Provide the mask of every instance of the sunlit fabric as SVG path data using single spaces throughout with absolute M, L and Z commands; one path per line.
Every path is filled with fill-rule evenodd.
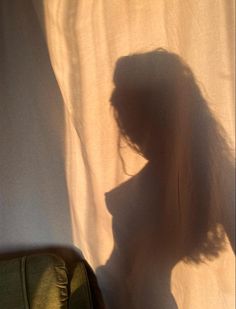
M 77 0 L 65 1 L 53 0 L 13 1 L 2 0 L 0 6 L 0 93 L 1 97 L 0 132 L 0 251 L 54 244 L 73 244 L 80 249 L 94 270 L 109 308 L 130 308 L 229 309 L 234 308 L 234 254 L 229 243 L 215 258 L 197 263 L 178 260 L 176 264 L 172 263 L 172 256 L 168 256 L 168 244 L 163 246 L 159 256 L 154 237 L 148 228 L 158 215 L 148 205 L 153 203 L 148 192 L 154 188 L 144 181 L 150 170 L 144 168 L 146 160 L 128 147 L 120 137 L 111 102 L 114 85 L 114 71 L 120 57 L 136 53 L 145 53 L 161 47 L 182 57 L 193 71 L 204 96 L 217 120 L 226 131 L 229 144 L 234 147 L 234 1 L 186 0 L 117 0 Z M 172 178 L 173 189 L 168 196 L 174 196 L 176 178 Z M 183 115 L 183 122 L 188 120 Z M 182 134 L 181 141 L 185 141 Z

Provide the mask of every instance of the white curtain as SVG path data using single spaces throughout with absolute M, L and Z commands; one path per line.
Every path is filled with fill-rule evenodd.
M 143 255 L 143 262 L 135 268 L 135 273 L 121 267 L 122 256 L 113 258 L 116 246 L 114 232 L 118 230 L 129 238 L 137 216 L 121 204 L 116 206 L 119 210 L 119 228 L 114 229 L 116 209 L 110 210 L 104 196 L 130 177 L 124 171 L 118 152 L 119 135 L 109 100 L 113 87 L 113 75 L 116 62 L 119 57 L 133 53 L 149 51 L 161 47 L 178 54 L 190 65 L 216 117 L 226 130 L 229 140 L 233 145 L 234 136 L 234 0 L 208 0 L 72 0 L 68 1 L 52 0 L 1 1 L 0 40 L 1 65 L 0 78 L 1 111 L 0 186 L 0 231 L 1 251 L 17 248 L 51 244 L 72 244 L 80 248 L 96 273 L 106 301 L 111 308 L 156 308 L 160 308 L 199 309 L 234 308 L 234 255 L 230 246 L 215 259 L 198 264 L 186 264 L 181 260 L 169 271 L 155 268 L 155 261 Z M 129 175 L 135 175 L 146 162 L 123 143 L 121 151 Z M 117 286 L 113 283 L 121 280 L 122 284 Z

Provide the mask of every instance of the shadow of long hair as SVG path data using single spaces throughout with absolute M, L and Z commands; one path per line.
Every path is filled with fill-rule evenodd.
M 118 126 L 122 136 L 133 149 L 149 160 L 160 173 L 164 181 L 161 189 L 165 212 L 165 222 L 162 227 L 168 237 L 187 261 L 199 262 L 206 258 L 215 258 L 225 245 L 225 230 L 234 248 L 234 178 L 235 172 L 233 155 L 222 126 L 217 122 L 204 97 L 189 66 L 177 55 L 162 49 L 158 49 L 151 52 L 122 57 L 117 61 L 114 77 L 115 88 L 111 97 L 111 101 Z

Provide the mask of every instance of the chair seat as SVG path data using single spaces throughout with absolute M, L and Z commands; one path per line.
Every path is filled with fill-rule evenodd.
M 63 259 L 53 254 L 37 254 L 16 258 L 9 260 L 0 261 L 0 308 L 9 309 L 43 309 L 74 308 L 89 309 L 93 308 L 90 288 L 85 265 L 82 261 L 78 261 L 74 269 L 72 276 L 68 274 L 67 268 Z

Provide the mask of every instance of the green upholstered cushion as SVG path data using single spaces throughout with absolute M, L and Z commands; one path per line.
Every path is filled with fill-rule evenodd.
M 60 308 L 81 309 L 92 309 L 93 305 L 87 271 L 84 261 L 78 260 L 73 270 L 73 273 L 68 276 L 72 279 L 68 282 L 67 270 L 64 261 L 56 255 L 48 254 L 36 254 L 3 261 L 0 261 L 0 309 L 56 309 Z
M 64 261 L 58 257 L 53 255 L 32 255 L 5 261 L 0 261 L 0 308 L 9 309 L 29 309 L 27 308 L 48 309 L 67 308 L 68 298 L 68 280 Z
M 87 271 L 84 263 L 80 262 L 76 266 L 73 272 L 73 276 L 71 280 L 70 287 L 70 291 L 69 308 L 74 308 L 89 309 L 93 308 L 92 299 L 88 277 Z

